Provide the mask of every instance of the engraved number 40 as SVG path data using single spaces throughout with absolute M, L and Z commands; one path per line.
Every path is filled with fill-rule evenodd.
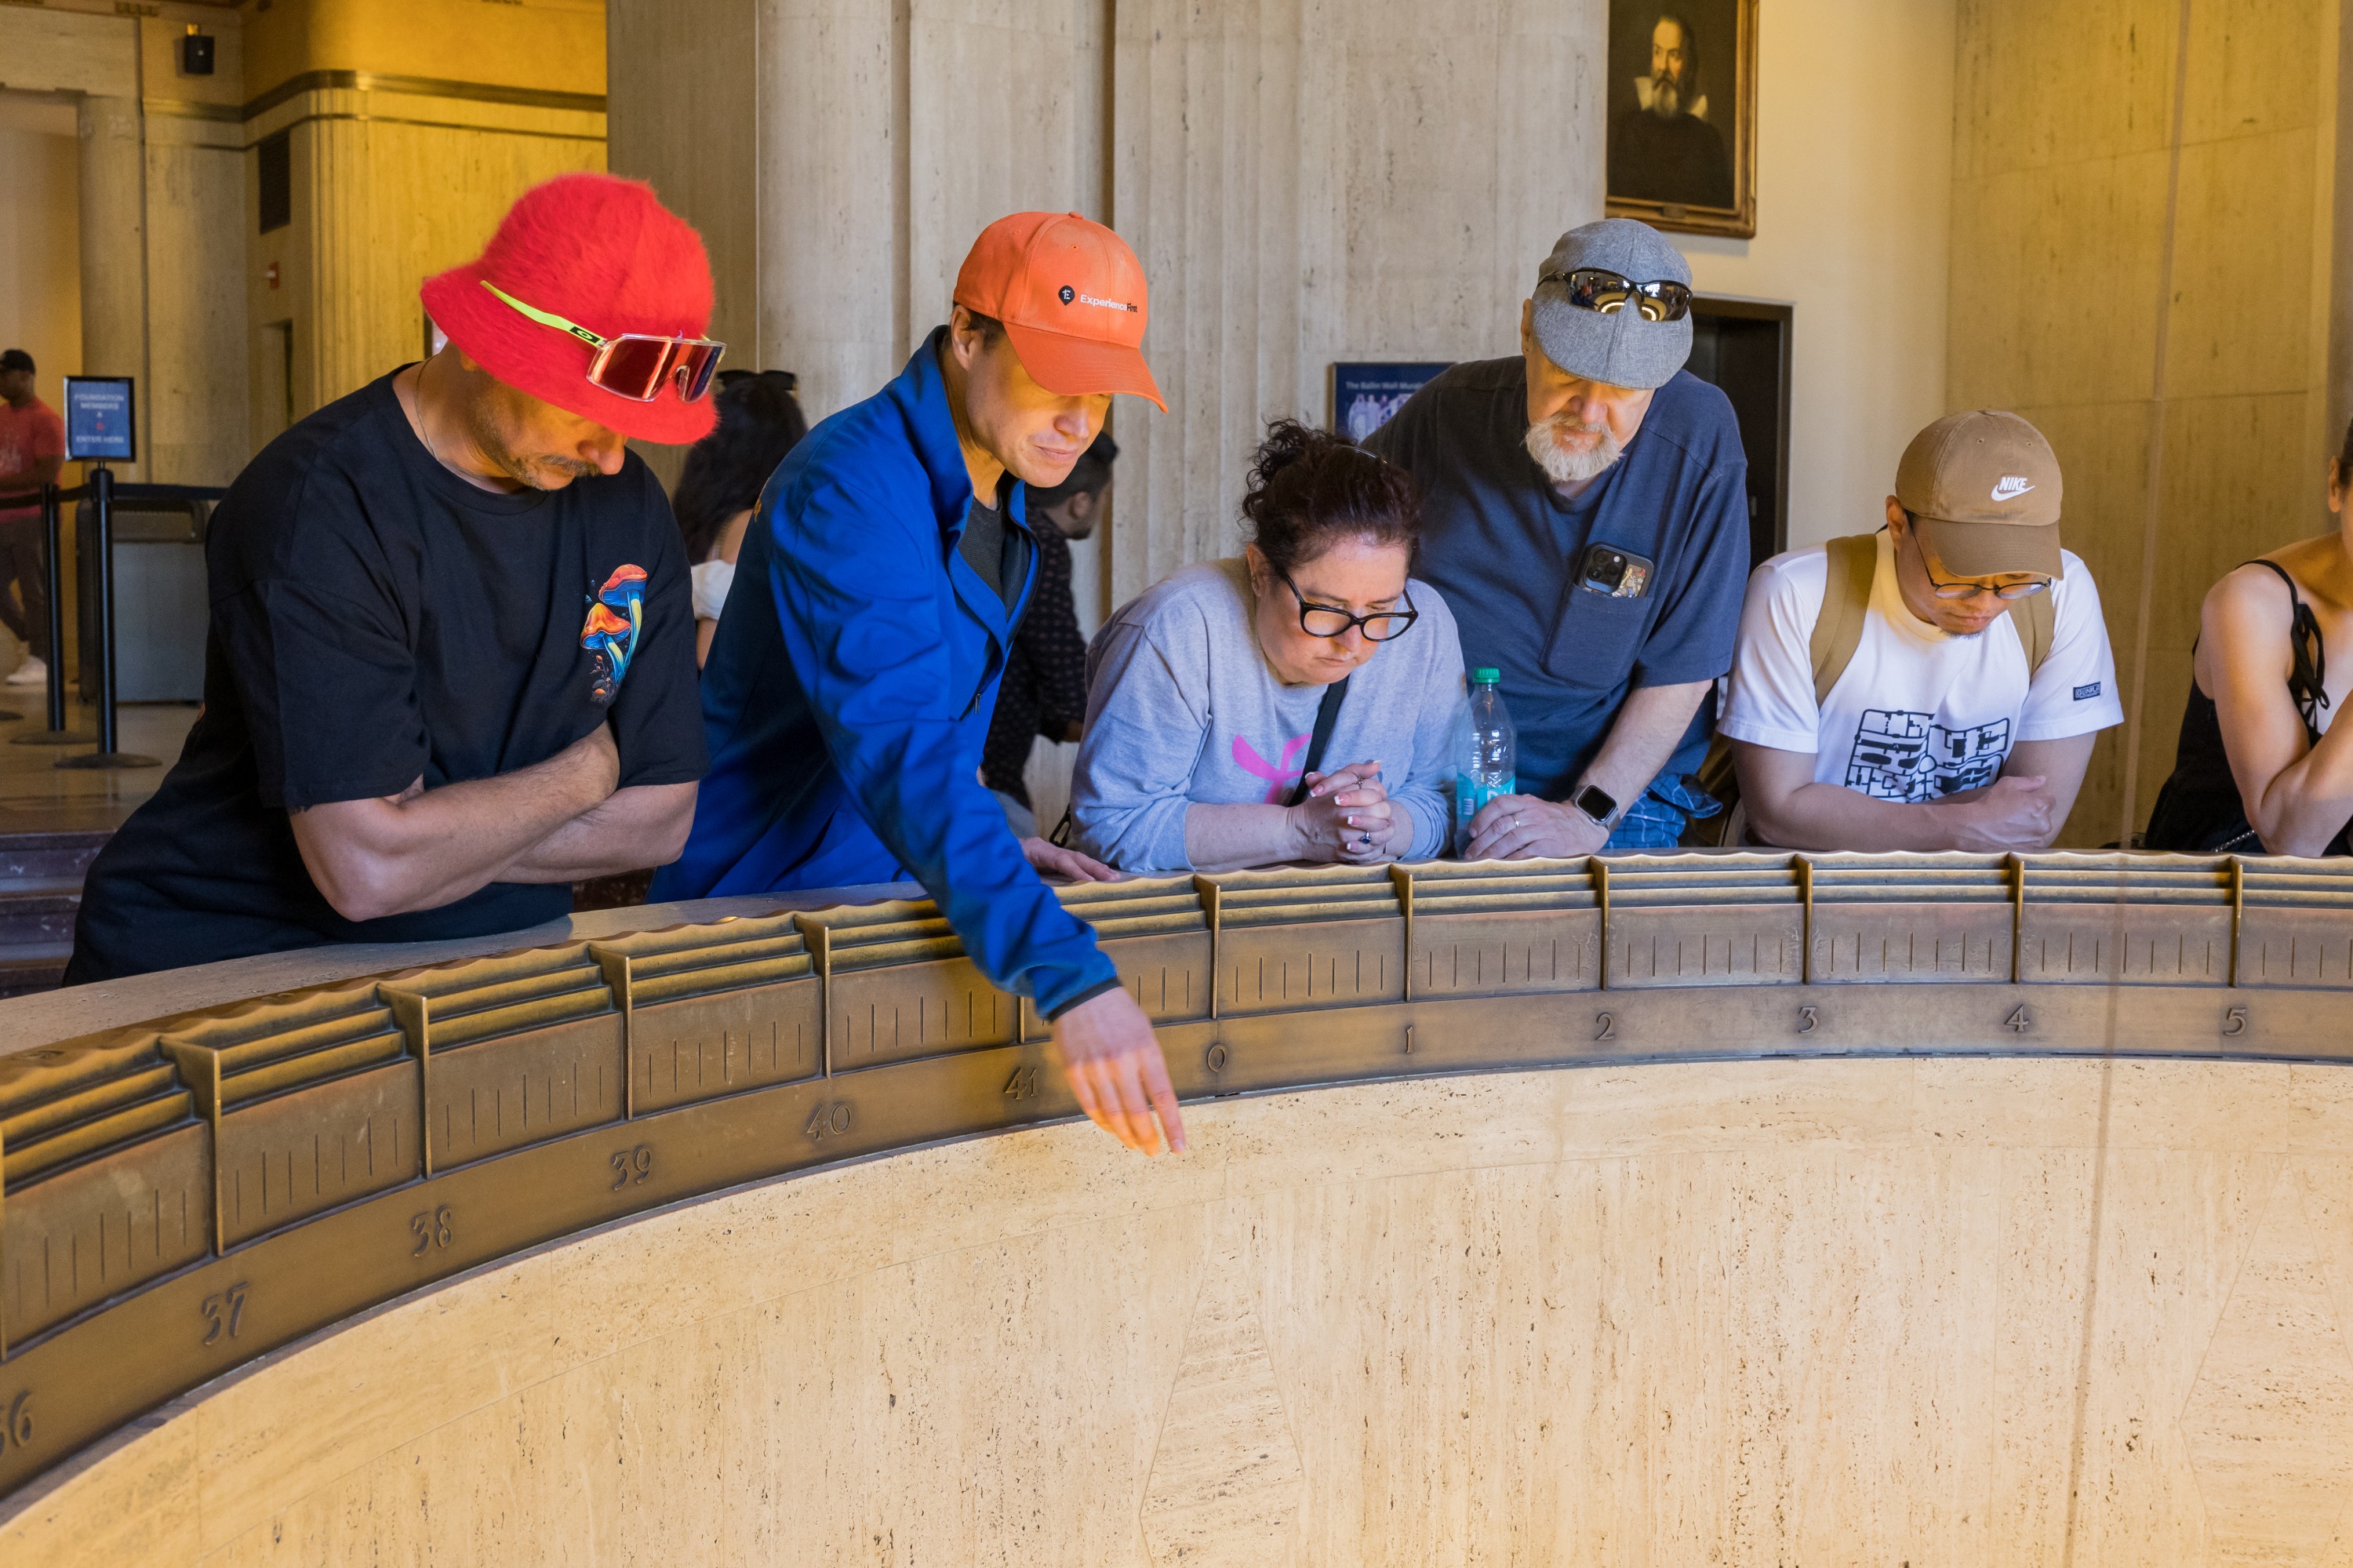
M 850 1101 L 821 1102 L 815 1107 L 804 1128 L 804 1135 L 813 1139 L 846 1134 L 852 1125 L 853 1112 Z

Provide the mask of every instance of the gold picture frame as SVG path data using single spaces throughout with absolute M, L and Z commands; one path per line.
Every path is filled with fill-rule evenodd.
M 1638 218 L 1661 229 L 1753 238 L 1756 231 L 1756 66 L 1758 0 L 1610 0 L 1605 151 L 1606 214 Z M 1732 101 L 1722 101 L 1728 84 Z

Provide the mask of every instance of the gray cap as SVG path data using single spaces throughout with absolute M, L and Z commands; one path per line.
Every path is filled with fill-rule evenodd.
M 1605 384 L 1631 388 L 1655 388 L 1669 381 L 1687 360 L 1693 340 L 1690 315 L 1672 322 L 1650 322 L 1631 308 L 1605 314 L 1571 304 L 1563 282 L 1546 280 L 1587 267 L 1605 269 L 1638 283 L 1671 280 L 1689 286 L 1692 275 L 1684 258 L 1652 228 L 1634 219 L 1608 218 L 1572 229 L 1560 238 L 1542 269 L 1533 296 L 1533 328 L 1539 344 L 1555 365 L 1572 375 Z

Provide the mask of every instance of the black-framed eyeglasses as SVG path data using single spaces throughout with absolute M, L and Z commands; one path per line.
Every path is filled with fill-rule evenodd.
M 1404 634 L 1418 619 L 1419 612 L 1412 607 L 1409 592 L 1402 609 L 1379 610 L 1360 617 L 1340 608 L 1309 602 L 1287 574 L 1277 568 L 1276 573 L 1300 604 L 1300 625 L 1307 634 L 1323 638 L 1339 638 L 1352 627 L 1358 628 L 1368 641 L 1378 642 L 1393 640 Z
M 1936 597 L 1951 602 L 1965 599 L 1991 593 L 2002 600 L 2014 602 L 2048 591 L 2052 586 L 2051 578 L 2042 578 L 1995 588 L 1975 583 L 1945 580 L 1937 577 L 1915 533 L 1912 541 L 1920 554 L 1921 566 Z M 1913 529 L 1917 529 L 1917 519 L 1907 513 Z
M 1670 279 L 1638 282 L 1607 269 L 1582 268 L 1565 272 L 1548 270 L 1538 281 L 1561 283 L 1571 305 L 1599 313 L 1612 314 L 1631 303 L 1644 320 L 1656 323 L 1678 322 L 1688 313 L 1693 293 L 1688 286 Z

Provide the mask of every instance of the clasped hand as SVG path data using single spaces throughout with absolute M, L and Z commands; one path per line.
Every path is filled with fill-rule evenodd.
M 1369 864 L 1399 858 L 1407 845 L 1395 842 L 1403 823 L 1381 780 L 1378 760 L 1349 765 L 1328 774 L 1311 772 L 1303 778 L 1309 793 L 1299 804 L 1288 809 L 1294 835 L 1299 839 L 1302 859 Z

